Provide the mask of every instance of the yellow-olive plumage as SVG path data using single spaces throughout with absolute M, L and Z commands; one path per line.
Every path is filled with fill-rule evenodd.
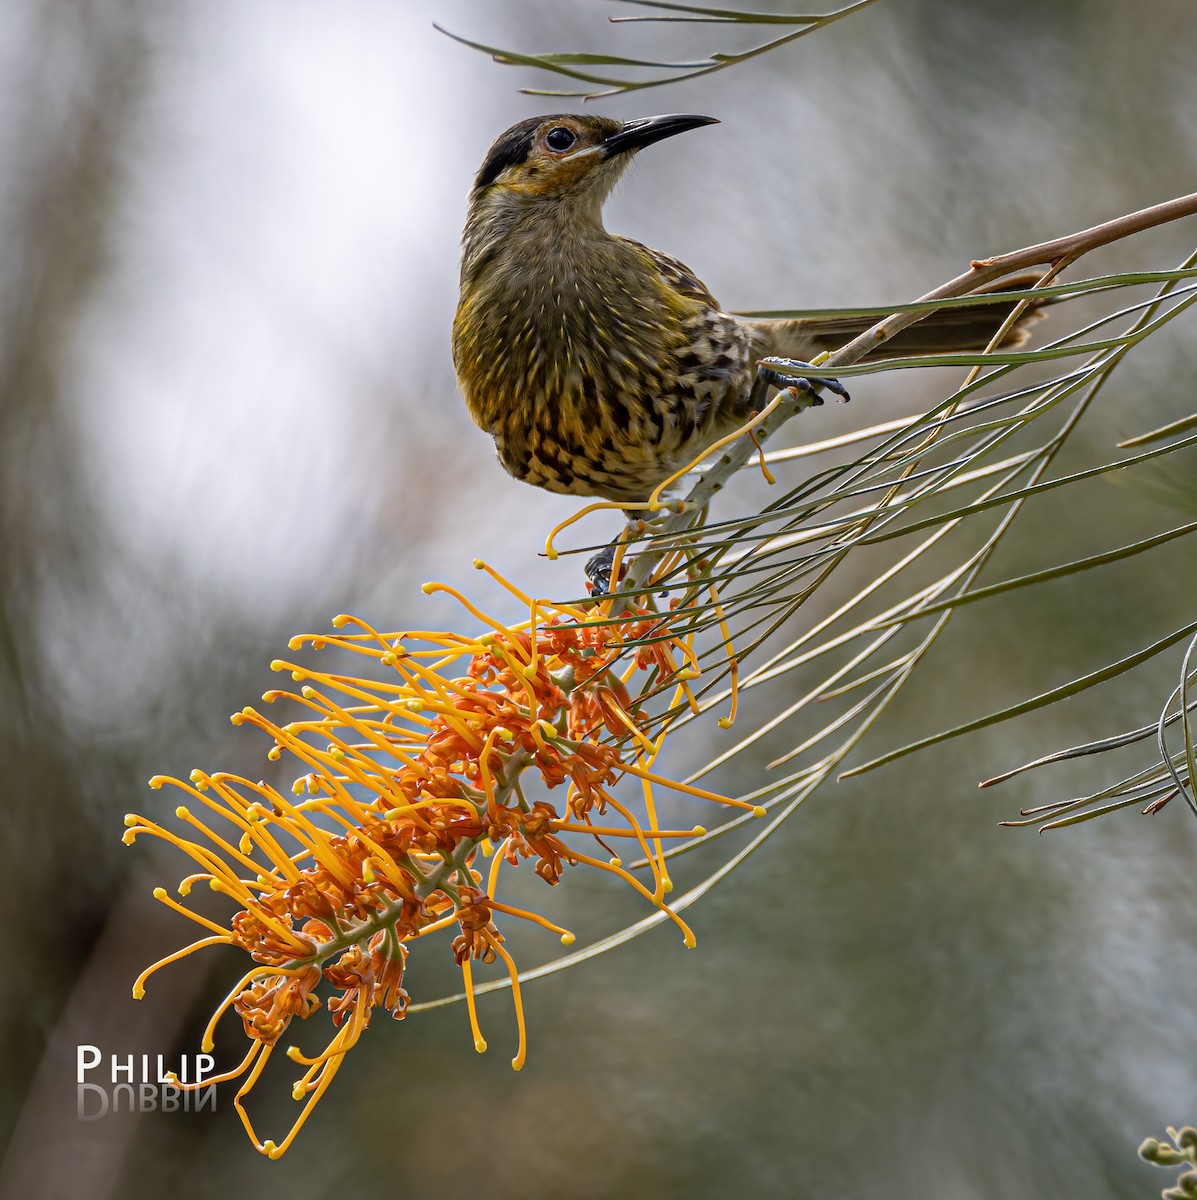
M 757 362 L 768 355 L 803 359 L 841 344 L 868 325 L 857 319 L 748 320 L 726 312 L 685 264 L 637 242 L 606 232 L 602 222 L 602 204 L 638 148 L 714 120 L 683 114 L 624 122 L 601 116 L 559 114 L 522 121 L 498 138 L 480 168 L 470 198 L 463 243 L 460 298 L 453 326 L 453 350 L 458 379 L 472 417 L 495 441 L 501 464 L 515 477 L 555 492 L 599 496 L 630 504 L 645 500 L 656 485 L 746 419 Z M 985 346 L 1010 309 L 1009 303 L 934 313 L 882 348 L 892 355 Z M 1024 337 L 1021 324 L 1006 342 Z

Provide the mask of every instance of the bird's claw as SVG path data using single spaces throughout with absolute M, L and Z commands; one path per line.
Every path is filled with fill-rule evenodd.
M 774 368 L 781 367 L 787 372 L 796 371 L 812 371 L 817 369 L 813 364 L 800 360 L 777 358 L 771 358 L 763 361 L 758 369 L 759 375 L 766 383 L 779 388 L 798 387 L 812 394 L 814 405 L 820 405 L 824 402 L 817 389 L 825 389 L 841 397 L 844 402 L 850 401 L 850 394 L 836 378 L 811 375 L 795 377 Z
M 590 585 L 592 594 L 596 596 L 605 596 L 610 592 L 615 555 L 619 544 L 617 539 L 586 561 L 584 570 Z

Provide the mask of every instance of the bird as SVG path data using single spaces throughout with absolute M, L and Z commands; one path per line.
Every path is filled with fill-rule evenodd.
M 667 253 L 606 230 L 603 204 L 638 152 L 675 135 L 719 122 L 709 115 L 671 114 L 622 121 L 604 115 L 557 113 L 520 120 L 495 139 L 473 181 L 462 239 L 459 299 L 453 322 L 452 351 L 459 387 L 474 422 L 493 438 L 501 466 L 515 478 L 552 492 L 643 506 L 656 488 L 749 418 L 756 379 L 762 374 L 778 387 L 795 381 L 760 366 L 763 359 L 783 359 L 805 369 L 809 359 L 845 343 L 872 323 L 860 317 L 753 319 L 725 311 L 694 271 Z M 879 347 L 869 358 L 978 349 L 987 346 L 1015 303 L 1000 303 L 936 310 Z M 1005 347 L 1025 341 L 1033 308 L 1004 337 Z M 811 391 L 824 387 L 848 396 L 835 379 L 809 379 Z M 999 288 L 1023 288 L 1038 279 L 1034 274 L 1007 279 Z

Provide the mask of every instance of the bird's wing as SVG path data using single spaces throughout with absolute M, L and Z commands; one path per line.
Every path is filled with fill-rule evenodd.
M 686 264 L 669 255 L 628 238 L 619 239 L 643 251 L 653 262 L 664 281 L 674 290 L 685 297 L 698 301 L 716 310 L 720 309 L 719 304 L 706 287 Z
M 1022 272 L 982 288 L 973 294 L 991 297 L 994 302 L 981 306 L 946 308 L 930 312 L 867 354 L 868 361 L 904 356 L 982 350 L 987 347 L 1015 306 L 1015 302 L 1001 299 L 1004 292 L 1032 288 L 1040 279 L 1039 271 Z M 756 319 L 740 317 L 752 332 L 760 355 L 809 359 L 822 352 L 835 350 L 870 328 L 881 316 L 881 308 L 871 315 L 839 317 L 812 316 L 789 319 Z M 1029 339 L 1032 324 L 1046 314 L 1045 308 L 1052 300 L 1032 300 L 1015 323 L 1004 335 L 998 348 L 1014 348 Z

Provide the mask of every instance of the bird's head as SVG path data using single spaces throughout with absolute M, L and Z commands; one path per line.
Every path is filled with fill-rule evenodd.
M 609 192 L 638 150 L 678 133 L 717 122 L 715 118 L 685 114 L 656 116 L 623 122 L 599 115 L 554 114 L 523 120 L 504 132 L 492 145 L 476 177 L 473 194 L 489 193 L 534 198 L 580 196 L 597 192 L 600 200 Z
M 552 114 L 523 120 L 505 131 L 492 145 L 476 176 L 470 199 L 466 236 L 468 252 L 472 234 L 495 234 L 527 219 L 558 218 L 574 225 L 601 224 L 601 205 L 638 150 L 679 133 L 718 121 L 712 117 L 686 114 L 664 115 L 625 121 L 593 114 Z

